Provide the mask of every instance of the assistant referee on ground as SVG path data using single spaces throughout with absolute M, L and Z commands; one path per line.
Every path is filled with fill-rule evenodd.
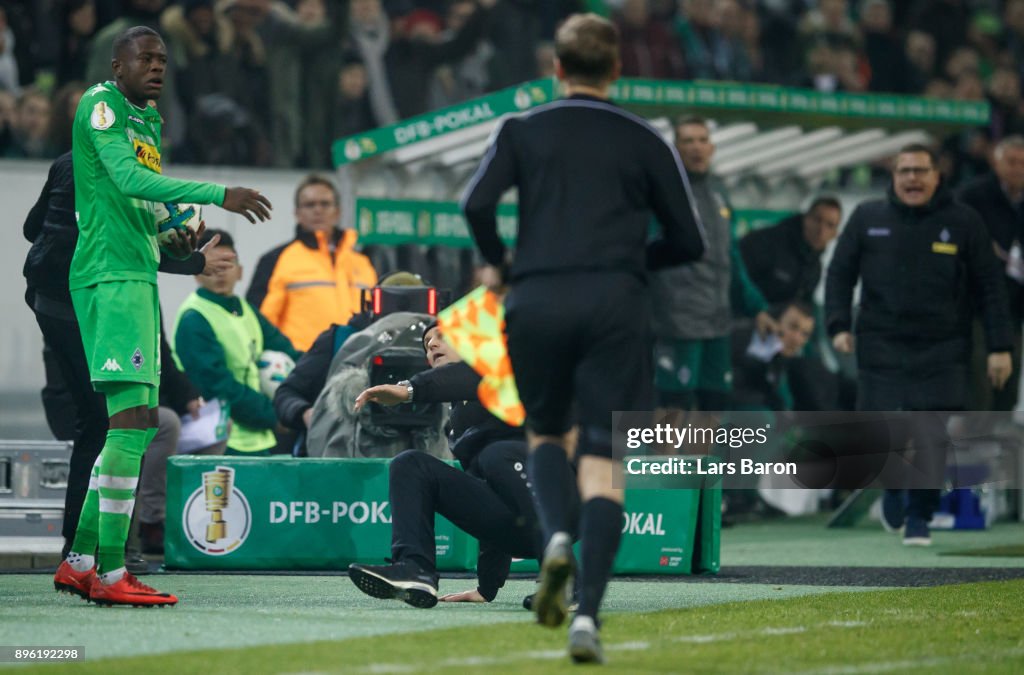
M 540 623 L 557 627 L 566 617 L 562 594 L 571 570 L 568 506 L 573 487 L 566 451 L 573 422 L 579 423 L 578 474 L 582 505 L 579 609 L 569 633 L 570 653 L 575 661 L 603 661 L 595 621 L 618 545 L 622 519 L 622 490 L 613 488 L 613 473 L 622 469 L 611 460 L 612 410 L 650 410 L 653 403 L 652 346 L 646 270 L 695 260 L 704 253 L 704 239 L 678 153 L 650 124 L 608 102 L 608 89 L 620 73 L 618 32 L 613 24 L 593 14 L 571 16 L 557 31 L 555 69 L 568 97 L 502 122 L 461 202 L 477 245 L 488 263 L 498 268 L 511 288 L 505 303 L 508 348 L 525 413 L 531 455 L 528 470 L 546 543 L 540 586 L 534 604 Z M 497 232 L 495 210 L 505 190 L 518 187 L 519 225 L 514 257 L 509 256 Z M 647 243 L 652 211 L 662 226 L 662 239 Z

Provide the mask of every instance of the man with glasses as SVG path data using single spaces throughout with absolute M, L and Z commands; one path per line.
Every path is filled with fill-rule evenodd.
M 977 311 L 983 318 L 986 333 L 988 378 L 997 390 L 1004 386 L 1011 372 L 1012 335 L 1000 272 L 984 224 L 974 210 L 953 200 L 952 192 L 943 184 L 932 149 L 916 143 L 902 148 L 895 160 L 892 185 L 885 199 L 866 201 L 857 207 L 840 237 L 826 277 L 826 324 L 836 350 L 847 354 L 856 350 L 858 369 L 858 409 L 870 411 L 954 411 L 966 408 L 971 347 L 971 318 Z M 883 500 L 883 525 L 894 531 L 903 530 L 904 545 L 931 545 L 929 522 L 938 504 L 948 438 L 945 427 L 949 414 L 918 414 L 912 417 L 909 429 L 915 448 L 914 466 L 926 477 L 926 489 L 887 490 Z M 855 327 L 852 318 L 853 292 L 859 279 L 861 283 L 860 306 Z
M 333 182 L 325 176 L 312 174 L 301 181 L 295 192 L 296 235 L 293 240 L 268 252 L 258 262 L 246 299 L 286 336 L 299 351 L 307 351 L 318 335 L 332 324 L 344 324 L 361 309 L 361 290 L 376 285 L 377 275 L 368 258 L 354 250 L 357 239 L 355 230 L 342 230 L 339 225 L 341 211 L 339 194 Z

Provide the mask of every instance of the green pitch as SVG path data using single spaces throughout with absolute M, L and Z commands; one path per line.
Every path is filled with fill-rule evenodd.
M 723 538 L 723 573 L 718 581 L 614 580 L 608 592 L 603 636 L 612 673 L 740 672 L 849 674 L 883 672 L 1024 672 L 1024 580 L 962 584 L 963 580 L 1021 576 L 1022 558 L 941 555 L 950 552 L 1010 545 L 1024 540 L 1022 524 L 1004 524 L 983 533 L 936 533 L 932 549 L 902 547 L 898 539 L 871 526 L 845 531 L 825 530 L 822 520 L 783 521 L 728 530 Z M 152 575 L 145 581 L 180 596 L 182 604 L 172 609 L 101 608 L 55 592 L 47 575 L 0 575 L 0 646 L 85 646 L 87 661 L 11 672 L 156 673 L 259 673 L 576 672 L 564 656 L 565 631 L 539 628 L 519 604 L 534 585 L 529 581 L 511 581 L 489 605 L 442 605 L 430 610 L 416 610 L 401 603 L 377 601 L 359 593 L 343 576 Z M 780 581 L 755 583 L 757 572 L 729 578 L 729 570 L 758 565 Z M 930 574 L 953 584 L 926 588 L 878 588 L 884 584 L 909 585 Z M 471 580 L 442 580 L 441 593 L 471 588 Z
M 608 614 L 603 632 L 610 665 L 605 672 L 757 672 L 774 673 L 973 672 L 1018 673 L 1024 671 L 1024 580 L 918 589 L 824 594 L 701 606 L 642 614 L 618 612 Z M 180 652 L 160 658 L 153 656 L 92 660 L 83 664 L 38 669 L 88 673 L 296 673 L 531 672 L 576 672 L 564 656 L 565 630 L 549 630 L 531 624 L 525 612 L 517 615 L 503 609 L 486 611 L 465 607 L 443 607 L 434 610 L 394 609 L 382 603 L 375 612 L 351 593 L 338 592 L 333 611 L 316 602 L 313 607 L 274 607 L 280 597 L 261 599 L 252 587 L 232 607 L 208 608 L 219 619 L 216 634 L 191 633 L 201 645 L 218 635 L 230 642 L 232 633 L 287 616 L 308 621 L 312 636 L 322 636 L 325 622 L 339 630 L 348 616 L 374 622 L 372 614 L 403 616 L 400 633 L 338 640 Z M 94 632 L 113 621 L 151 625 L 150 640 L 183 629 L 178 611 L 83 608 L 64 612 L 64 619 L 89 621 Z M 620 584 L 632 594 L 644 587 L 658 586 L 671 593 L 668 584 Z M 479 625 L 485 613 L 504 620 L 493 625 Z M 51 632 L 50 642 L 68 640 L 67 633 Z M 689 585 L 718 593 L 723 586 Z M 226 593 L 231 577 L 218 577 Z M 347 579 L 330 579 L 343 591 Z M 309 578 L 299 578 L 299 587 L 310 588 Z M 474 624 L 440 629 L 439 624 Z M 195 617 L 199 609 L 181 613 Z M 305 593 L 295 605 L 310 599 Z

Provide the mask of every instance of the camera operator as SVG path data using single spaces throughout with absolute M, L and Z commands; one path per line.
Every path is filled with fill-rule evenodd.
M 434 519 L 437 512 L 480 541 L 477 589 L 440 597 L 447 602 L 484 602 L 493 600 L 509 573 L 511 557 L 538 558 L 542 552 L 541 537 L 526 476 L 527 449 L 522 428 L 511 427 L 489 413 L 477 400 L 477 386 L 482 378 L 443 341 L 436 323 L 424 330 L 423 343 L 431 369 L 398 384 L 372 386 L 361 393 L 355 401 L 357 411 L 369 403 L 390 406 L 408 402 L 453 402 L 448 426 L 450 447 L 464 471 L 422 452 L 406 451 L 394 458 L 390 466 L 389 498 L 392 510 L 392 565 L 373 566 L 354 564 L 348 569 L 354 584 L 370 596 L 386 599 L 397 598 L 417 607 L 428 608 L 437 604 L 438 576 L 435 565 Z
M 294 369 L 279 387 L 274 398 L 274 405 L 279 421 L 285 426 L 298 432 L 306 432 L 312 420 L 314 404 L 326 385 L 332 361 L 339 350 L 350 336 L 365 329 L 383 315 L 374 313 L 372 305 L 365 307 L 345 324 L 333 324 L 316 338 L 312 346 L 298 361 Z M 416 274 L 398 270 L 381 279 L 378 288 L 426 288 L 426 282 Z

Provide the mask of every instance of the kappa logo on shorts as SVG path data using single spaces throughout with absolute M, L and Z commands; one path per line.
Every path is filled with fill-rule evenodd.
M 141 368 L 145 362 L 143 355 L 140 348 L 137 348 L 133 354 L 131 358 L 131 362 L 137 371 L 141 369 Z
M 116 360 L 112 358 L 108 358 L 102 367 L 101 371 L 117 372 L 121 372 L 122 368 Z

